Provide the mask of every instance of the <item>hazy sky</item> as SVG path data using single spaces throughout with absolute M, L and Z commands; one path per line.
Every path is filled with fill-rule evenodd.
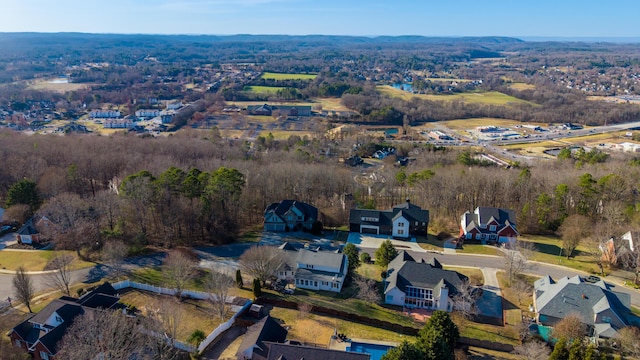
M 636 21 L 640 10 L 640 0 L 458 0 L 251 0 L 0 0 L 0 32 L 81 32 L 104 33 L 199 34 L 326 34 L 349 35 L 501 36 L 527 37 L 640 37 L 640 24 Z

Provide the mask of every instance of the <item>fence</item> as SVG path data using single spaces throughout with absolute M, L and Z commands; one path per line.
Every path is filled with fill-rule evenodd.
M 234 324 L 238 316 L 243 313 L 252 305 L 252 301 L 248 300 L 227 322 L 221 324 L 215 329 L 201 342 L 197 348 L 192 345 L 183 343 L 179 341 L 173 341 L 173 347 L 190 352 L 196 351 L 201 352 Z M 164 295 L 169 295 L 173 296 L 177 295 L 177 290 L 168 288 L 154 286 L 152 285 L 131 281 L 127 279 L 113 284 L 114 289 L 119 290 L 126 288 L 132 288 L 151 292 Z M 201 300 L 208 300 L 215 297 L 215 294 L 191 290 L 183 290 L 181 296 Z M 228 302 L 233 302 L 236 297 L 229 297 Z

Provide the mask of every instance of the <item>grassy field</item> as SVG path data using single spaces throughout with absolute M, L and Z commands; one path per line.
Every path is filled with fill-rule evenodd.
M 588 144 L 609 143 L 616 143 L 627 142 L 631 140 L 628 138 L 624 138 L 623 136 L 627 131 L 619 131 L 621 132 L 602 133 L 584 136 L 577 137 L 565 138 L 563 140 L 564 143 L 575 144 Z
M 417 236 L 416 239 L 417 242 L 420 247 L 426 250 L 443 251 L 444 249 L 444 241 L 438 239 L 435 235 L 429 234 L 426 236 Z
M 71 91 L 75 91 L 87 88 L 93 84 L 81 83 L 58 83 L 50 82 L 53 80 L 49 79 L 47 80 L 40 80 L 33 82 L 29 83 L 28 88 L 36 90 L 43 90 L 56 92 L 63 93 Z
M 522 83 L 512 83 L 508 85 L 509 88 L 520 91 L 527 90 L 531 90 L 536 89 L 536 86 L 532 84 Z
M 463 93 L 451 95 L 414 94 L 393 87 L 388 85 L 377 86 L 378 91 L 389 96 L 394 97 L 401 98 L 407 101 L 415 97 L 426 100 L 437 101 L 452 101 L 456 100 L 469 103 L 492 105 L 528 104 L 532 106 L 536 104 L 495 91 L 483 92 Z
M 243 91 L 248 92 L 267 94 L 274 94 L 281 90 L 285 89 L 285 87 L 260 86 L 245 86 L 243 90 Z
M 574 253 L 574 257 L 569 259 L 561 255 L 562 242 L 561 239 L 555 236 L 531 235 L 522 235 L 518 240 L 529 242 L 534 244 L 536 248 L 532 260 L 558 265 L 564 266 L 590 273 L 598 273 L 600 268 L 596 265 L 588 251 L 584 246 L 579 246 Z
M 57 251 L 45 250 L 17 251 L 5 250 L 0 252 L 0 268 L 4 270 L 16 270 L 19 266 L 23 266 L 28 271 L 42 271 L 48 262 L 53 258 L 56 253 L 67 255 L 71 255 L 75 259 L 72 265 L 73 269 L 79 269 L 94 266 L 94 263 L 81 260 L 77 257 L 76 253 L 72 251 Z
M 469 119 L 459 119 L 439 122 L 437 123 L 449 128 L 453 130 L 463 130 L 474 129 L 481 126 L 486 126 L 513 127 L 518 125 L 522 125 L 523 123 L 517 120 L 513 120 L 493 118 L 471 118 Z
M 179 324 L 177 340 L 186 342 L 190 334 L 197 330 L 201 330 L 208 334 L 221 323 L 220 319 L 214 313 L 211 302 L 191 299 L 180 302 L 174 297 L 159 295 L 153 293 L 137 290 L 131 290 L 121 294 L 120 301 L 125 304 L 133 305 L 141 311 L 144 316 L 148 311 L 152 312 L 159 308 L 159 302 L 164 301 L 169 301 L 180 307 L 182 311 L 182 318 Z
M 437 78 L 431 77 L 429 78 L 425 78 L 425 81 L 438 82 L 450 82 L 467 83 L 472 81 L 473 80 L 466 79 L 446 78 Z
M 286 73 L 279 73 L 265 72 L 259 77 L 267 80 L 313 80 L 318 76 L 315 74 L 308 74 Z
M 302 139 L 305 135 L 306 136 L 313 138 L 314 137 L 314 133 L 310 131 L 297 131 L 293 130 L 289 131 L 281 130 L 271 130 L 267 131 L 264 131 L 260 134 L 264 136 L 270 133 L 274 136 L 274 139 L 279 140 L 285 140 L 289 138 L 290 136 L 295 135 L 300 136 Z

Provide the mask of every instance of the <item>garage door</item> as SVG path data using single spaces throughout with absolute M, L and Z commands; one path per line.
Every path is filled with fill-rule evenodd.
M 285 224 L 276 224 L 272 223 L 270 224 L 265 224 L 265 231 L 284 231 L 285 229 Z
M 361 233 L 366 234 L 379 234 L 379 228 L 375 227 L 367 227 L 361 226 Z

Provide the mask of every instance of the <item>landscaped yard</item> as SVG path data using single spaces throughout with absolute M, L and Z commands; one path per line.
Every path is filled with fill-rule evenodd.
M 416 236 L 416 240 L 420 247 L 426 250 L 444 251 L 444 241 L 439 239 L 435 236 L 429 233 L 428 236 Z
M 28 271 L 40 271 L 44 270 L 46 265 L 56 254 L 73 256 L 75 260 L 72 264 L 72 269 L 79 269 L 94 266 L 94 263 L 80 260 L 75 252 L 71 251 L 34 250 L 24 251 L 15 251 L 8 249 L 0 251 L 0 268 L 4 270 L 17 270 L 18 266 L 23 266 Z
M 505 327 L 486 324 L 467 321 L 462 322 L 454 316 L 455 321 L 459 328 L 461 337 L 464 337 L 490 341 L 515 345 L 519 344 L 517 332 L 512 326 L 505 326 Z
M 572 258 L 568 259 L 562 255 L 562 240 L 555 236 L 533 235 L 521 235 L 518 240 L 533 243 L 536 248 L 532 260 L 558 265 L 564 266 L 594 274 L 599 273 L 599 268 L 588 251 L 584 246 L 578 246 Z
M 214 314 L 212 304 L 206 301 L 190 299 L 179 302 L 175 297 L 165 296 L 143 291 L 133 289 L 121 294 L 120 302 L 125 304 L 134 306 L 141 311 L 143 315 L 156 312 L 160 307 L 158 302 L 165 301 L 171 302 L 172 306 L 179 306 L 182 310 L 182 315 L 179 324 L 177 340 L 186 342 L 189 336 L 196 330 L 202 330 L 207 335 L 223 322 Z M 231 316 L 231 314 L 227 314 L 227 318 Z
M 481 270 L 477 268 L 465 267 L 447 266 L 443 266 L 443 269 L 448 270 L 452 270 L 464 275 L 468 277 L 469 281 L 472 286 L 480 286 L 484 285 L 484 278 L 483 274 Z

